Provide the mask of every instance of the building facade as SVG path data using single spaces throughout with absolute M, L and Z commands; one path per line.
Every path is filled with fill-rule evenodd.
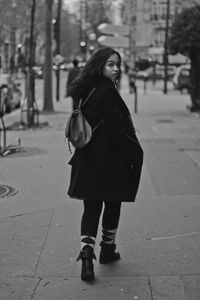
M 200 0 L 138 0 L 124 0 L 123 7 L 122 16 L 123 24 L 131 26 L 135 26 L 135 34 L 134 34 L 136 53 L 136 58 L 140 57 L 145 58 L 150 56 L 153 59 L 162 62 L 163 58 L 163 54 L 165 41 L 166 24 L 168 4 L 169 6 L 169 28 L 175 18 L 179 12 L 180 13 L 183 8 L 189 7 L 197 3 L 200 3 Z M 131 10 L 133 7 L 130 2 L 134 2 L 135 11 Z M 136 19 L 134 24 L 131 18 Z

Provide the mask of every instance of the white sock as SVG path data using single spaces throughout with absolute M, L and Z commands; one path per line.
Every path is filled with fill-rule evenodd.
M 106 244 L 111 244 L 115 243 L 116 234 L 117 232 L 117 228 L 110 230 L 102 229 L 102 241 Z
M 81 235 L 81 251 L 84 247 L 84 246 L 88 245 L 94 249 L 95 245 L 96 239 L 95 237 L 85 235 Z

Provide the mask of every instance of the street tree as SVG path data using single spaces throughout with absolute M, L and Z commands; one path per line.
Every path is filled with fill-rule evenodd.
M 61 22 L 62 26 L 61 35 L 61 43 L 60 47 L 61 47 L 60 51 L 61 55 L 65 57 L 67 60 L 71 60 L 75 57 L 79 55 L 79 37 L 80 33 L 79 22 L 77 18 L 77 16 L 71 14 L 66 10 L 63 9 L 62 14 L 62 18 Z
M 172 54 L 180 53 L 184 55 L 190 59 L 191 65 L 190 76 L 191 82 L 191 86 L 190 93 L 192 105 L 190 109 L 193 111 L 200 111 L 200 50 L 199 52 L 200 46 L 200 5 L 197 4 L 189 8 L 185 8 L 175 19 L 172 25 L 170 34 L 169 43 L 169 49 Z
M 100 35 L 97 29 L 98 26 L 102 23 L 109 23 L 109 14 L 111 6 L 111 5 L 110 1 L 105 1 L 107 2 L 100 0 L 91 0 L 93 1 L 88 1 L 84 4 L 86 4 L 86 18 L 87 26 L 89 26 L 88 31 L 90 31 L 90 30 L 95 33 L 97 37 Z
M 0 0 L 0 44 L 3 44 L 4 40 L 10 38 L 11 27 L 14 26 L 16 33 L 17 38 L 15 39 L 23 44 L 23 38 L 25 31 L 28 35 L 29 33 L 30 24 L 31 20 L 31 16 L 32 0 L 11 0 L 3 1 L 5 0 Z M 44 11 L 45 5 L 43 0 L 37 2 L 35 13 L 35 19 L 36 23 L 35 30 L 43 33 L 44 29 Z
M 45 35 L 45 39 L 46 37 L 45 44 L 45 54 L 44 75 L 44 100 L 43 111 L 45 111 L 50 112 L 54 110 L 53 104 L 52 93 L 52 12 L 53 0 L 46 0 L 46 14 Z
M 34 125 L 34 117 L 35 111 L 34 107 L 35 101 L 35 81 L 33 68 L 35 61 L 35 44 L 34 35 L 35 17 L 35 13 L 36 1 L 34 0 L 32 0 L 31 13 L 30 35 L 29 56 L 28 67 L 29 73 L 28 71 L 29 77 L 28 75 L 29 80 L 28 87 L 29 87 L 28 98 L 27 120 L 27 125 L 30 127 Z

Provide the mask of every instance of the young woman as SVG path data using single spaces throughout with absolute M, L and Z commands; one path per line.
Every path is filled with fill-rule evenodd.
M 115 85 L 121 76 L 121 58 L 118 52 L 110 48 L 102 48 L 92 55 L 86 64 L 78 78 L 74 82 L 71 87 L 71 93 L 76 97 L 86 99 L 93 89 L 93 92 L 85 104 L 82 109 L 85 117 L 93 128 L 97 127 L 89 144 L 81 149 L 76 149 L 72 158 L 69 163 L 72 167 L 71 174 L 71 179 L 68 193 L 70 197 L 83 200 L 84 208 L 81 224 L 81 250 L 77 260 L 82 260 L 82 267 L 81 276 L 82 280 L 94 280 L 93 259 L 96 259 L 94 249 L 100 216 L 103 209 L 102 228 L 102 240 L 100 244 L 101 248 L 99 262 L 103 264 L 115 261 L 120 259 L 120 255 L 116 250 L 115 240 L 120 216 L 121 202 L 134 202 L 139 184 L 143 159 L 143 151 L 137 139 L 129 111 L 123 100 L 117 90 Z

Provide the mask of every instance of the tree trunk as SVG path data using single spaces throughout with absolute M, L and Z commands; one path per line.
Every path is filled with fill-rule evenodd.
M 191 58 L 191 70 L 190 74 L 191 82 L 191 86 L 190 93 L 192 105 L 193 108 L 199 108 L 200 110 L 200 58 L 199 56 L 195 56 Z
M 35 61 L 35 46 L 34 33 L 35 13 L 35 8 L 36 4 L 35 0 L 32 0 L 31 17 L 30 37 L 30 44 L 29 61 L 28 70 L 29 74 L 28 78 L 29 82 L 28 99 L 27 120 L 27 124 L 29 127 L 34 125 L 34 108 L 35 96 L 35 92 L 34 87 L 35 89 L 34 74 L 33 68 Z
M 45 55 L 44 76 L 44 102 L 43 111 L 52 111 L 54 110 L 53 106 L 52 91 L 52 10 L 53 0 L 46 0 L 46 26 L 45 30 L 46 32 Z
M 61 20 L 62 1 L 63 0 L 58 0 L 57 9 L 57 28 L 56 45 L 56 55 L 60 55 L 60 36 Z M 56 71 L 56 100 L 59 101 L 60 99 L 60 68 L 58 67 Z

